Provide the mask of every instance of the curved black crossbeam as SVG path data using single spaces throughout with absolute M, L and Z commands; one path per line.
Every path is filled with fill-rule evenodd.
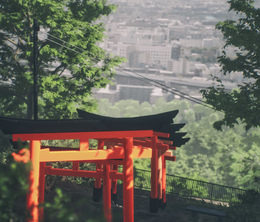
M 120 131 L 121 130 L 125 130 L 125 127 L 133 128 L 138 127 L 138 130 L 144 129 L 146 127 L 155 131 L 160 132 L 169 133 L 171 138 L 163 138 L 159 137 L 159 139 L 165 139 L 163 140 L 173 141 L 172 145 L 178 147 L 184 144 L 190 140 L 190 138 L 181 138 L 188 133 L 175 133 L 185 126 L 185 124 L 173 124 L 173 118 L 175 118 L 179 111 L 177 110 L 167 112 L 153 115 L 137 117 L 125 118 L 121 118 L 107 117 L 91 113 L 78 109 L 77 108 L 78 116 L 86 120 L 94 119 L 95 120 L 100 120 L 108 127 L 110 127 Z
M 138 117 L 126 118 L 117 118 L 102 116 L 95 114 L 89 113 L 85 111 L 77 109 L 79 116 L 84 119 L 70 119 L 48 120 L 37 120 L 17 119 L 4 117 L 0 117 L 0 128 L 4 134 L 17 134 L 40 133 L 74 132 L 87 132 L 110 131 L 118 131 L 141 130 L 153 130 L 159 132 L 164 132 L 170 134 L 170 138 L 158 138 L 166 140 L 173 141 L 173 146 L 180 146 L 186 143 L 190 138 L 181 138 L 187 134 L 185 133 L 175 133 L 178 131 L 186 124 L 173 124 L 173 120 L 176 116 L 178 114 L 178 110 L 152 115 Z

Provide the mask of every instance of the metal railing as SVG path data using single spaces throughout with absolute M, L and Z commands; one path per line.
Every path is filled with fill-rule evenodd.
M 194 197 L 212 200 L 218 201 L 229 202 L 233 201 L 238 203 L 238 195 L 244 194 L 246 190 L 227 186 L 196 180 L 178 176 L 167 174 L 166 179 L 166 193 L 171 194 L 188 197 Z M 134 169 L 134 187 L 140 189 L 147 190 L 151 190 L 151 172 L 147 170 Z M 118 169 L 122 172 L 122 169 Z

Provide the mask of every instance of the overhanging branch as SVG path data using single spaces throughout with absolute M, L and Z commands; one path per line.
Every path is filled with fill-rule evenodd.
M 56 68 L 53 72 L 52 70 L 52 74 L 55 74 L 60 68 L 64 67 L 65 63 L 64 65 L 63 63 L 57 67 Z

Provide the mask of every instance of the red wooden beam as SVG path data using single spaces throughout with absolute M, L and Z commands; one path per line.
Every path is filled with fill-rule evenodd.
M 176 156 L 165 156 L 165 158 L 164 156 L 165 160 L 176 161 Z
M 135 130 L 131 131 L 112 131 L 92 132 L 78 132 L 58 133 L 45 133 L 25 134 L 13 134 L 13 141 L 18 141 L 18 139 L 23 140 L 21 141 L 34 140 L 53 140 L 74 139 L 83 139 L 88 138 L 95 139 L 110 138 L 137 137 L 151 137 L 153 134 L 153 130 Z
M 174 150 L 176 150 L 176 146 L 169 146 L 169 149 Z
M 153 132 L 153 135 L 158 137 L 162 137 L 169 138 L 170 136 L 171 135 L 167 133 L 157 132 Z
M 167 156 L 172 156 L 172 151 L 168 150 L 166 152 L 162 151 L 161 150 L 162 155 Z
M 135 146 L 140 145 L 144 147 L 148 147 L 150 148 L 152 147 L 151 140 L 149 139 L 141 140 L 143 139 L 134 139 L 133 143 L 134 145 Z M 164 143 L 160 141 L 161 142 L 157 142 L 157 144 L 156 148 L 159 149 L 164 150 L 168 150 L 169 148 L 169 144 L 164 144 Z M 118 138 L 111 138 L 113 139 L 108 139 L 107 144 L 109 140 L 109 142 L 113 142 L 114 144 L 115 145 L 122 146 L 122 139 Z M 169 142 L 171 142 L 170 140 Z

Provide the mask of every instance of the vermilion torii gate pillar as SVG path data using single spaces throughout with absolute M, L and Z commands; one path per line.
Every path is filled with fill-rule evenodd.
M 125 207 L 123 208 L 123 212 L 124 218 L 129 218 L 126 220 L 130 221 L 134 221 L 134 187 L 133 168 L 133 138 L 128 137 L 123 139 L 124 155 L 123 175 L 123 206 L 127 206 L 128 204 L 131 209 L 129 209 Z
M 38 189 L 39 185 L 39 179 L 40 163 L 39 159 L 40 155 L 40 151 L 41 145 L 40 140 L 32 140 L 31 139 L 29 148 L 30 150 L 30 157 L 32 165 L 32 170 L 30 171 L 29 180 L 29 187 L 28 191 L 26 207 L 31 213 L 32 217 L 32 221 L 38 221 L 38 217 L 39 217 L 38 213 L 39 193 Z M 41 195 L 41 201 L 43 197 Z

